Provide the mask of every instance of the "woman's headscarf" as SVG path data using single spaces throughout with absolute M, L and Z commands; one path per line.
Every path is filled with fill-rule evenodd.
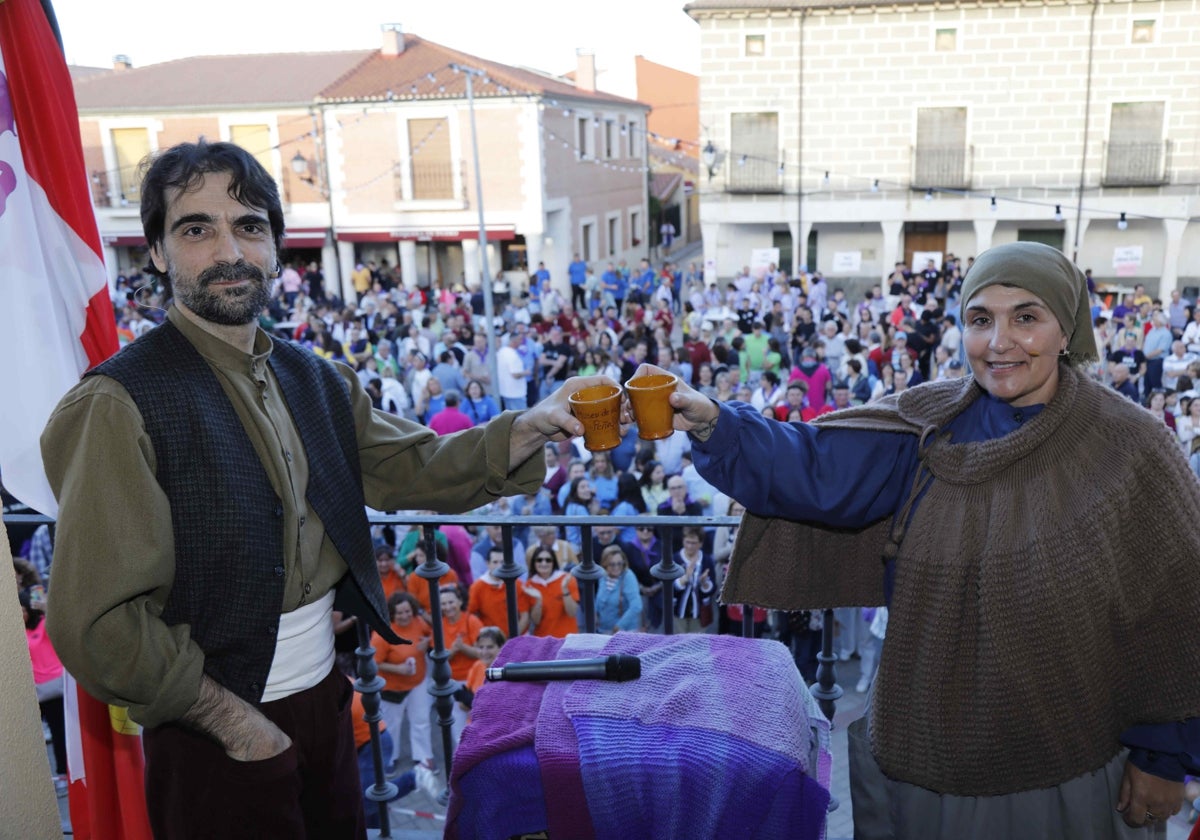
M 1069 340 L 1067 348 L 1069 364 L 1079 365 L 1099 359 L 1092 328 L 1090 304 L 1085 276 L 1062 252 L 1048 245 L 1032 242 L 1015 242 L 990 248 L 978 257 L 964 277 L 961 298 L 963 311 L 978 292 L 992 284 L 1019 287 L 1037 295 L 1052 311 Z

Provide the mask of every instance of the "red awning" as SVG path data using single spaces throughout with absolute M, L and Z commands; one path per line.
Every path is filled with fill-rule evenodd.
M 478 229 L 399 229 L 387 231 L 338 232 L 336 238 L 340 241 L 369 243 L 407 241 L 458 242 L 478 239 Z M 510 241 L 516 238 L 515 229 L 486 229 L 486 237 L 488 241 Z
M 102 235 L 103 245 L 115 247 L 125 247 L 136 246 L 145 247 L 147 243 L 145 237 L 141 235 Z

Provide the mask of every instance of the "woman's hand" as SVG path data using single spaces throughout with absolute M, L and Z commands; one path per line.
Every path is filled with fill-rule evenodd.
M 669 401 L 675 412 L 673 425 L 675 429 L 690 432 L 697 440 L 704 441 L 711 435 L 719 416 L 719 409 L 715 403 L 679 378 L 675 391 L 669 397 Z M 667 370 L 656 366 L 644 363 L 635 372 L 634 377 L 669 374 Z M 628 410 L 628 395 L 625 396 L 622 417 Z
M 1143 771 L 1127 760 L 1115 809 L 1121 813 L 1126 824 L 1136 828 L 1155 822 L 1164 822 L 1181 809 L 1183 798 L 1183 783 L 1165 779 Z

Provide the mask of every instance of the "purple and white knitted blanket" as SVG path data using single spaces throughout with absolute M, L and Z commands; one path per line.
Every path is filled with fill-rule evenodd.
M 577 635 L 564 640 L 520 637 L 506 644 L 497 662 L 581 658 L 617 653 L 636 654 L 642 659 L 642 678 L 625 684 L 590 680 L 554 683 L 496 683 L 481 690 L 454 764 L 446 838 L 505 838 L 546 829 L 550 838 L 624 840 L 633 837 L 823 838 L 829 792 L 828 724 L 814 706 L 787 650 L 777 642 L 710 635 L 661 636 L 624 632 L 615 636 Z

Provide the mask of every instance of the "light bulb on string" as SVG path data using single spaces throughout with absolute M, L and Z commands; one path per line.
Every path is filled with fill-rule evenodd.
M 934 197 L 932 188 L 927 188 L 926 192 L 924 197 L 926 201 L 931 201 Z
M 879 179 L 874 179 L 871 188 L 871 192 L 879 192 L 880 186 Z
M 1061 205 L 1055 205 L 1054 220 L 1057 222 L 1063 222 L 1063 217 L 1061 207 Z
M 992 195 L 990 199 L 990 209 L 993 213 L 998 211 L 996 195 Z
M 1117 222 L 1117 228 L 1122 231 L 1127 229 L 1128 224 L 1125 212 L 1121 212 L 1119 218 Z

